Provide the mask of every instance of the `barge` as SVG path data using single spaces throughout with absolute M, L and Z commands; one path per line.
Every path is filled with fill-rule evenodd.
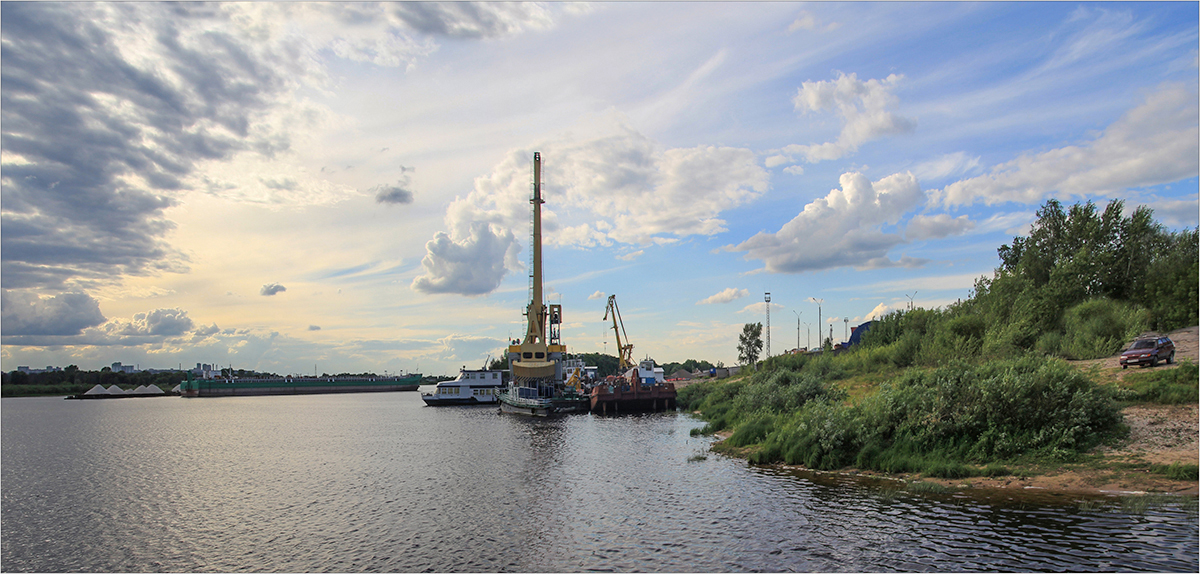
M 662 381 L 661 369 L 655 369 L 653 361 L 646 360 L 640 363 L 636 369 L 632 369 L 623 377 L 611 377 L 593 387 L 590 394 L 590 412 L 603 415 L 642 412 L 653 412 L 674 410 L 676 406 L 676 390 L 673 383 Z
M 417 391 L 422 377 L 419 373 L 400 377 L 374 376 L 278 377 L 244 378 L 190 379 L 180 384 L 180 394 L 185 397 L 208 397 L 319 394 Z

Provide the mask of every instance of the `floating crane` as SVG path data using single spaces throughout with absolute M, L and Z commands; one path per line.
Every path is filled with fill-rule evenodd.
M 591 389 L 590 397 L 591 411 L 598 414 L 618 414 L 622 412 L 653 412 L 675 409 L 676 392 L 673 383 L 661 381 L 653 360 L 647 359 L 636 365 L 632 360 L 632 346 L 626 333 L 614 295 L 609 295 L 604 320 L 611 318 L 619 355 L 619 374 L 608 378 Z
M 625 332 L 623 324 L 615 298 L 615 294 L 609 296 L 606 309 L 604 320 L 608 320 L 611 314 L 613 324 L 612 327 L 616 336 L 616 340 L 619 359 L 619 365 L 618 372 L 622 375 L 629 369 L 634 367 L 631 357 L 633 345 L 627 341 L 630 340 Z M 622 334 L 626 343 L 622 344 Z

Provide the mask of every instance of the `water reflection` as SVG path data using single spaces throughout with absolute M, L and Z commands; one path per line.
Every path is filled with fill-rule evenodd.
M 674 413 L 615 417 L 573 416 L 547 420 L 498 415 L 495 408 L 429 408 L 413 393 L 121 401 L 3 400 L 3 565 L 9 571 L 762 571 L 1097 570 L 1197 571 L 1196 513 L 1171 506 L 1131 515 L 1113 507 L 1082 511 L 1075 498 L 1043 493 L 1019 496 L 983 490 L 937 495 L 897 491 L 892 483 L 758 467 L 711 453 L 701 461 L 692 457 L 707 450 L 709 439 L 688 434 L 700 422 Z

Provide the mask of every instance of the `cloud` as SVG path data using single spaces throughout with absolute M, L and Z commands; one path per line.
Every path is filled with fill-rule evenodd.
M 807 11 L 801 11 L 793 22 L 788 28 L 789 33 L 801 30 L 815 31 L 822 28 L 826 31 L 833 31 L 840 27 L 840 23 L 831 23 L 827 25 L 823 25 L 817 18 Z
M 860 145 L 885 136 L 910 132 L 915 128 L 916 122 L 892 112 L 899 100 L 890 92 L 903 80 L 903 76 L 893 74 L 882 80 L 873 79 L 864 82 L 857 79 L 855 74 L 847 75 L 840 73 L 835 80 L 814 82 L 810 81 L 803 82 L 793 100 L 796 110 L 807 113 L 833 110 L 842 120 L 842 129 L 836 141 L 815 145 L 791 145 L 784 148 L 784 153 L 804 155 L 809 163 L 837 159 L 856 151 Z
M 554 190 L 565 195 L 561 201 L 549 204 L 550 211 L 574 211 L 607 239 L 619 243 L 646 245 L 694 235 L 712 235 L 726 230 L 725 221 L 719 217 L 721 212 L 755 199 L 767 190 L 770 175 L 757 161 L 757 155 L 748 149 L 710 146 L 662 149 L 643 135 L 621 124 L 596 137 L 555 141 L 543 146 L 544 171 L 547 181 L 554 182 Z M 527 181 L 522 199 L 527 202 Z M 527 165 L 531 154 L 522 155 Z M 557 242 L 557 237 L 550 236 L 548 241 Z
M 1197 122 L 1198 100 L 1196 91 L 1175 85 L 1168 85 L 1147 96 L 1144 102 L 1107 127 L 1102 134 L 1090 141 L 1033 154 L 1025 154 L 1013 160 L 993 167 L 987 174 L 955 182 L 931 193 L 932 200 L 948 206 L 969 205 L 980 202 L 990 205 L 1008 202 L 1035 204 L 1052 197 L 1065 200 L 1099 195 L 1114 197 L 1129 189 L 1173 182 L 1197 176 L 1200 171 L 1200 129 Z
M 370 190 L 375 193 L 375 198 L 378 203 L 401 204 L 409 204 L 413 202 L 414 197 L 412 192 L 399 186 L 378 185 Z
M 321 330 L 321 327 L 317 325 L 309 325 L 307 329 L 307 330 L 312 331 L 316 331 Z
M 588 300 L 592 300 L 605 299 L 606 295 L 603 291 L 598 290 L 591 294 L 588 298 Z
M 1194 193 L 1191 198 L 1178 200 L 1162 199 L 1145 202 L 1145 205 L 1153 209 L 1155 218 L 1167 226 L 1175 228 L 1190 227 L 1196 227 L 1200 216 L 1200 205 Z M 1131 205 L 1127 203 L 1125 207 L 1127 211 L 1135 210 L 1137 205 Z
M 725 221 L 719 217 L 721 212 L 755 199 L 767 190 L 769 175 L 749 149 L 710 147 L 659 149 L 649 139 L 621 124 L 596 137 L 560 139 L 541 145 L 544 181 L 543 236 L 544 245 L 586 247 L 616 243 L 640 245 L 669 243 L 690 235 L 711 235 L 725 231 Z M 475 178 L 473 191 L 449 204 L 445 217 L 448 232 L 440 232 L 426 245 L 425 274 L 413 282 L 413 288 L 425 292 L 480 294 L 496 289 L 507 272 L 523 269 L 517 257 L 523 245 L 515 238 L 527 234 L 529 215 L 529 172 L 533 151 L 521 149 L 511 151 L 489 174 Z M 640 250 L 622 256 L 626 261 L 642 254 Z
M 69 294 L 69 307 L 62 305 L 62 295 L 41 302 L 42 312 L 31 315 L 27 305 L 31 300 L 28 295 L 19 296 L 16 300 L 8 300 L 12 294 L 6 292 L 4 304 L 4 323 L 3 344 L 7 346 L 126 346 L 161 345 L 167 340 L 181 340 L 190 333 L 192 341 L 199 341 L 218 332 L 215 324 L 193 330 L 195 326 L 185 310 L 177 309 L 158 309 L 133 315 L 131 319 L 114 318 L 106 321 L 100 315 L 95 300 L 84 294 Z M 17 315 L 14 328 L 10 328 L 10 312 Z M 30 316 L 40 319 L 40 323 L 28 321 Z
M 912 240 L 938 239 L 953 235 L 961 235 L 975 228 L 975 222 L 969 220 L 966 215 L 953 218 L 947 214 L 939 214 L 934 216 L 917 215 L 912 218 L 906 228 L 905 234 L 907 239 Z
M 89 295 L 82 293 L 65 293 L 49 297 L 43 297 L 30 292 L 2 290 L 0 294 L 0 318 L 0 326 L 5 337 L 15 336 L 38 335 L 67 336 L 80 334 L 84 329 L 104 323 L 106 319 L 100 311 L 98 302 Z
M 771 168 L 788 163 L 792 161 L 789 157 L 782 155 L 774 155 L 767 158 L 764 163 L 766 167 Z
M 625 254 L 619 255 L 615 258 L 625 261 L 631 261 L 639 257 L 644 254 L 644 250 L 639 249 Z
M 441 3 L 417 2 L 399 2 L 386 5 L 392 14 L 414 30 L 428 34 L 462 38 L 487 38 L 518 34 L 527 29 L 548 29 L 554 24 L 553 15 L 546 6 L 536 3 L 455 2 Z
M 696 305 L 702 305 L 724 303 L 728 303 L 748 295 L 748 290 L 744 289 L 728 288 L 720 292 L 697 302 Z
M 177 309 L 158 309 L 145 313 L 136 313 L 130 321 L 114 320 L 105 325 L 104 330 L 111 335 L 125 337 L 172 337 L 181 336 L 194 328 L 194 322 L 187 315 L 187 311 Z
M 263 286 L 260 291 L 260 295 L 265 296 L 273 296 L 281 292 L 286 291 L 286 287 L 280 284 L 276 283 L 270 283 Z
M 508 341 L 486 337 L 481 337 L 453 334 L 436 341 L 442 346 L 436 353 L 439 360 L 478 361 L 484 360 L 487 356 L 498 357 L 507 347 Z
M 269 153 L 287 147 L 287 135 L 266 129 L 256 120 L 292 83 L 282 69 L 263 63 L 261 55 L 230 29 L 234 26 L 225 12 L 204 5 L 4 3 L 0 20 L 4 41 L 4 88 L 0 100 L 3 129 L 3 284 L 16 287 L 54 287 L 81 281 L 104 282 L 120 276 L 186 271 L 188 258 L 164 240 L 174 225 L 163 217 L 202 162 L 224 161 L 241 152 Z
M 761 232 L 738 245 L 723 247 L 725 251 L 744 252 L 746 260 L 759 259 L 764 262 L 766 271 L 777 273 L 797 273 L 846 266 L 877 268 L 893 266 L 919 266 L 924 261 L 906 257 L 894 262 L 886 257 L 888 251 L 904 241 L 900 235 L 882 232 L 883 224 L 895 224 L 903 214 L 918 206 L 925 197 L 915 177 L 910 173 L 894 174 L 873 183 L 860 173 L 845 173 L 840 178 L 841 188 L 832 190 L 827 196 L 809 203 L 797 216 L 773 233 Z
M 512 232 L 507 230 L 496 231 L 488 223 L 476 222 L 471 226 L 467 237 L 457 241 L 445 232 L 438 232 L 433 239 L 426 243 L 427 252 L 421 263 L 426 273 L 415 278 L 411 284 L 411 288 L 422 293 L 452 293 L 466 295 L 479 295 L 491 292 L 498 287 L 507 269 L 506 262 L 513 262 L 520 245 Z
M 349 197 L 355 190 L 309 173 L 294 149 L 319 127 L 329 127 L 337 114 L 298 93 L 301 89 L 327 89 L 334 84 L 325 67 L 332 58 L 410 68 L 440 47 L 429 35 L 463 38 L 491 38 L 551 27 L 560 9 L 537 4 L 159 3 L 4 3 L 0 8 L 0 30 L 4 46 L 4 74 L 0 113 L 3 135 L 2 280 L 7 288 L 83 289 L 128 276 L 188 271 L 189 257 L 167 240 L 174 225 L 164 214 L 193 189 L 229 200 L 271 205 L 328 203 Z M 381 203 L 411 203 L 408 186 L 376 190 Z
M 964 152 L 960 152 L 947 154 L 920 164 L 913 171 L 920 181 L 928 182 L 950 177 L 955 177 L 980 171 L 980 157 L 970 157 Z
M 881 302 L 864 316 L 855 318 L 853 322 L 861 323 L 868 320 L 878 320 L 883 318 L 888 314 L 895 311 L 907 309 L 907 302 L 901 304 L 893 305 Z
M 746 313 L 758 315 L 765 315 L 768 303 L 764 301 L 749 304 L 742 309 L 737 313 Z M 770 303 L 771 309 L 780 310 L 786 309 L 783 306 L 777 303 Z

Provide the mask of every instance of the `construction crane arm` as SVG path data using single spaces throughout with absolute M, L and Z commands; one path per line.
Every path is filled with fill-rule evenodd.
M 615 333 L 619 358 L 619 371 L 622 373 L 633 366 L 632 359 L 632 351 L 633 345 L 628 342 L 628 337 L 625 331 L 618 307 L 615 300 L 615 294 L 609 296 L 605 314 L 604 320 L 608 320 L 611 315 L 613 323 L 612 328 Z M 625 335 L 624 344 L 622 340 L 622 335 Z

